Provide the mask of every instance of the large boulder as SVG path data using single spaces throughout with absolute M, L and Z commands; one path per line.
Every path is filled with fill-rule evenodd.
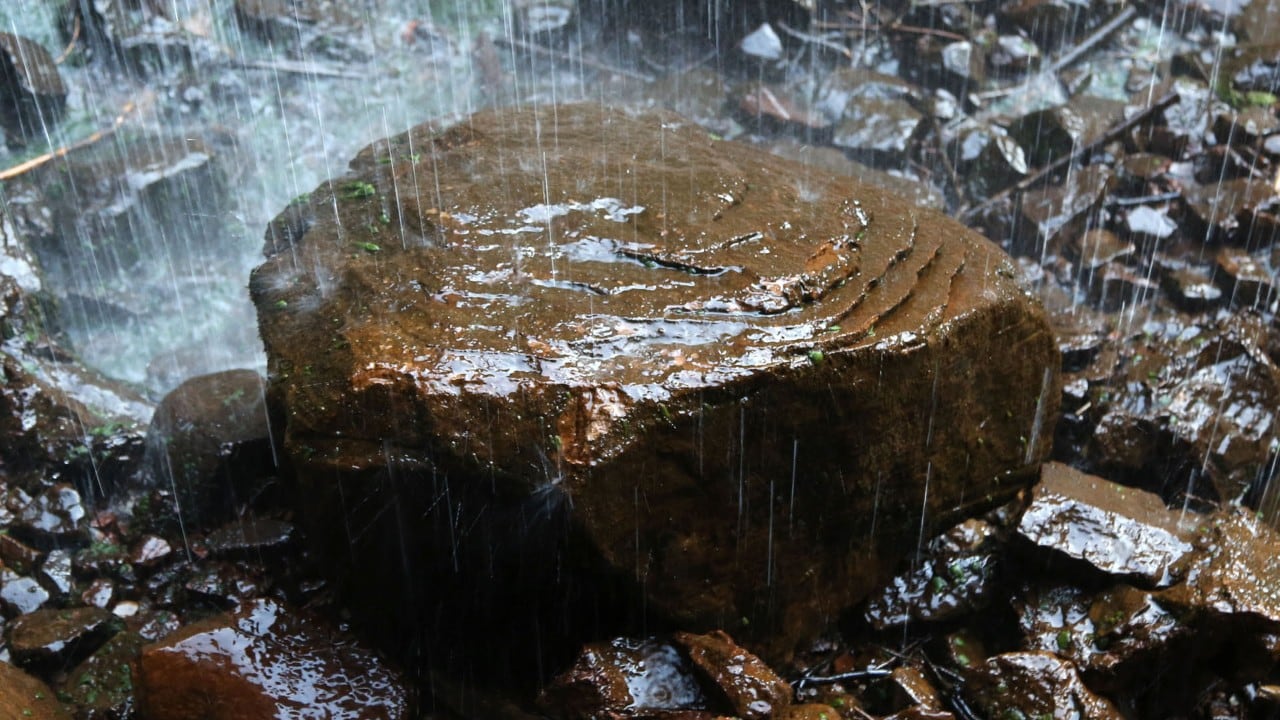
M 522 641 L 546 649 L 558 640 L 603 632 L 612 615 L 634 609 L 688 629 L 730 628 L 750 646 L 777 658 L 860 598 L 930 531 L 1012 494 L 1048 452 L 1059 395 L 1059 353 L 1042 313 L 1017 287 L 1012 263 L 997 247 L 952 220 L 873 187 L 714 138 L 677 115 L 582 106 L 487 110 L 449 128 L 426 124 L 366 147 L 351 163 L 351 172 L 296 200 L 267 231 L 267 261 L 253 272 L 251 287 L 269 360 L 269 398 L 284 419 L 284 444 L 309 524 L 371 629 L 394 641 L 453 628 L 501 632 L 503 652 Z

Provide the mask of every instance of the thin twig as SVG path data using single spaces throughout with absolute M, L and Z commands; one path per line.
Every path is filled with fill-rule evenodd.
M 605 72 L 623 76 L 649 83 L 655 82 L 656 78 L 648 74 L 607 64 L 581 55 L 575 56 L 534 43 L 527 42 L 513 38 L 496 38 L 495 43 L 504 44 L 534 54 L 540 55 L 571 64 L 577 62 L 584 66 Z
M 1168 202 L 1178 199 L 1183 196 L 1183 193 L 1178 191 L 1170 191 L 1164 193 L 1142 196 L 1112 197 L 1107 200 L 1105 205 L 1109 207 L 1128 207 L 1161 203 Z
M 67 59 L 75 47 L 77 43 L 81 29 L 81 24 L 79 15 L 77 12 L 73 17 L 73 30 L 69 42 L 62 52 L 54 61 L 54 65 L 60 65 Z
M 0 172 L 0 181 L 9 180 L 39 167 L 52 160 L 64 157 L 74 151 L 95 143 L 111 135 L 121 126 L 136 107 L 135 103 L 131 101 L 124 106 L 112 125 L 101 130 L 96 131 L 87 137 L 70 145 L 63 146 L 42 155 Z
M 1133 5 L 1128 5 L 1109 20 L 1097 28 L 1081 42 L 1055 60 L 1050 66 L 1048 70 L 1055 74 L 1067 68 L 1073 64 L 1081 57 L 1093 49 L 1097 45 L 1124 26 L 1137 15 L 1137 8 Z
M 865 669 L 824 676 L 811 676 L 802 678 L 794 684 L 794 688 L 798 690 L 813 685 L 824 685 L 851 680 L 883 678 L 892 675 L 892 671 L 881 667 L 874 667 Z
M 825 38 L 819 36 L 801 32 L 791 28 L 784 23 L 778 22 L 778 26 L 784 33 L 801 40 L 822 46 L 835 51 L 851 61 L 853 57 L 852 51 L 848 48 Z
M 1091 33 L 1085 39 L 1057 58 L 1046 67 L 1037 72 L 1036 75 L 1047 76 L 1054 76 L 1073 64 L 1098 44 L 1125 25 L 1137 15 L 1137 10 L 1133 5 L 1129 5 Z M 1024 81 L 1007 86 L 977 93 L 971 93 L 969 98 L 984 101 L 1013 94 L 1026 85 Z
M 960 211 L 959 217 L 963 222 L 968 222 L 982 211 L 1012 195 L 1022 193 L 1047 177 L 1095 151 L 1149 120 L 1153 116 L 1179 101 L 1180 97 L 1175 91 L 1166 95 L 1152 105 L 1134 116 L 1119 123 L 1098 138 L 1035 172 L 1016 184 L 1003 190 L 977 205 Z
M 345 71 L 316 63 L 284 60 L 263 61 L 255 60 L 233 60 L 232 64 L 242 69 L 263 70 L 292 74 L 358 80 L 365 80 L 370 76 L 366 73 L 356 73 Z

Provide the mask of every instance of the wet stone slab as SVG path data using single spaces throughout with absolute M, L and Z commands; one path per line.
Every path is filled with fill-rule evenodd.
M 1087 563 L 1105 573 L 1131 577 L 1136 581 L 1153 587 L 1168 586 L 1180 578 L 1193 553 L 1192 533 L 1180 526 L 1177 514 L 1167 510 L 1160 497 L 1152 493 L 1109 482 L 1059 463 L 1047 463 L 1042 467 L 1041 482 L 1033 489 L 1032 502 L 1022 516 L 1016 531 L 1022 538 L 1035 545 Z
M 1058 351 L 1039 308 L 1017 289 L 1013 264 L 998 248 L 958 224 L 888 192 L 712 137 L 680 116 L 576 106 L 484 111 L 448 129 L 427 124 L 365 148 L 348 173 L 294 202 L 267 231 L 267 259 L 250 281 L 269 360 L 269 402 L 285 419 L 284 444 L 301 489 L 307 524 L 359 597 L 395 598 L 413 616 L 443 595 L 466 598 L 452 622 L 527 627 L 528 611 L 508 605 L 517 589 L 554 607 L 585 586 L 567 580 L 574 572 L 593 575 L 585 588 L 622 587 L 611 607 L 625 608 L 643 596 L 647 612 L 697 630 L 730 626 L 779 650 L 812 633 L 868 591 L 919 533 L 921 508 L 937 527 L 1010 495 L 1047 452 L 1058 399 Z M 407 634 L 381 601 L 371 619 L 398 640 Z M 469 586 L 468 567 L 487 570 Z

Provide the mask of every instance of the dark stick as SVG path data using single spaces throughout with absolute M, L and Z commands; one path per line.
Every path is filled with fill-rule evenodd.
M 577 62 L 586 67 L 614 74 L 649 83 L 656 82 L 653 75 L 606 64 L 581 55 L 576 56 L 537 44 L 523 41 L 518 39 L 502 37 L 493 41 L 499 44 L 504 44 L 534 54 L 569 63 Z
M 961 210 L 958 214 L 962 222 L 968 222 L 980 212 L 1014 194 L 1022 193 L 1053 173 L 1090 154 L 1147 121 L 1153 116 L 1179 101 L 1179 95 L 1175 92 L 1168 94 L 1141 112 L 1123 121 L 1098 138 L 1068 155 L 1062 157 L 1015 184 L 1001 191 L 975 206 Z

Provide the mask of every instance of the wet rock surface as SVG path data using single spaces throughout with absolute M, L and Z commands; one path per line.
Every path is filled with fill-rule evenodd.
M 7 629 L 27 614 L 101 607 L 126 626 L 75 669 L 31 667 L 48 685 L 28 697 L 65 699 L 82 718 L 135 716 L 133 671 L 141 645 L 262 595 L 289 599 L 340 618 L 347 611 L 313 574 L 302 529 L 269 470 L 207 521 L 180 523 L 179 501 L 140 465 L 149 402 L 80 365 L 120 362 L 154 401 L 189 374 L 252 364 L 257 328 L 211 288 L 224 276 L 239 299 L 251 259 L 229 261 L 236 245 L 257 246 L 265 220 L 356 150 L 339 138 L 347 130 L 362 143 L 429 118 L 494 102 L 551 105 L 573 98 L 673 109 L 712 133 L 888 187 L 904 198 L 957 212 L 1017 254 L 1021 282 L 1048 306 L 1067 374 L 1053 457 L 1124 485 L 1069 495 L 1089 539 L 1110 538 L 1089 516 L 1161 525 L 1149 496 L 1132 508 L 1093 497 L 1158 493 L 1193 531 L 1183 569 L 1166 588 L 1120 564 L 1091 565 L 1020 537 L 1020 528 L 1072 550 L 1062 522 L 1040 534 L 1017 503 L 928 540 L 934 526 L 902 532 L 905 561 L 867 606 L 844 608 L 825 635 L 777 670 L 797 695 L 778 718 L 978 718 L 990 706 L 1030 717 L 1046 696 L 1097 710 L 1081 687 L 1131 718 L 1273 717 L 1280 709 L 1272 586 L 1277 489 L 1276 281 L 1277 63 L 1274 0 L 1137 5 L 984 2 L 869 5 L 830 2 L 674 3 L 437 3 L 430 14 L 395 0 L 364 6 L 293 1 L 276 38 L 238 17 L 235 3 L 98 0 L 66 4 L 62 37 L 49 37 L 42 4 L 0 4 L 0 19 L 51 52 L 68 89 L 65 119 L 1 154 L 12 175 L 0 188 L 0 352 L 4 354 L 0 460 L 0 611 Z M 511 565 L 542 577 L 546 520 L 566 514 L 554 446 L 523 468 L 545 490 L 525 504 L 503 477 L 487 510 L 426 518 L 460 563 L 504 568 L 483 547 L 530 545 Z M 610 594 L 578 582 L 571 593 L 604 595 L 561 627 L 537 611 L 504 619 L 485 612 L 504 600 L 482 587 L 458 593 L 467 616 L 491 622 L 496 646 L 558 642 L 557 628 L 576 625 L 595 640 L 614 636 Z M 517 716 L 532 702 L 471 684 L 500 685 L 505 668 L 475 664 L 460 683 L 409 666 L 435 697 L 420 713 L 447 718 Z M 832 143 L 836 132 L 890 117 L 913 119 L 911 133 L 875 132 L 901 151 L 857 151 L 869 171 Z M 159 351 L 120 337 L 170 314 L 193 329 L 211 317 L 240 319 L 211 339 L 193 330 Z M 770 504 L 779 534 L 793 474 L 784 466 L 768 504 L 748 491 L 725 536 L 758 526 Z M 359 236 L 383 222 L 375 209 L 347 227 L 365 258 L 388 260 L 393 243 Z M 737 442 L 808 456 L 810 443 L 766 428 Z M 342 553 L 370 526 L 334 522 L 320 529 Z M 291 244 L 315 217 L 305 198 L 276 235 Z M 650 711 L 654 716 L 708 718 L 730 711 L 709 700 L 695 709 Z M 723 472 L 713 487 L 755 487 L 750 455 L 744 473 Z M 440 508 L 457 499 L 457 472 L 429 491 Z M 1170 91 L 1179 95 L 1166 109 L 1123 130 L 1133 118 Z M 749 547 L 734 559 L 795 579 Z M 542 677 L 563 668 L 551 650 L 533 654 Z M 2 696 L 0 712 L 57 713 Z M 60 518 L 58 496 L 71 489 L 80 512 Z M 360 517 L 395 514 L 399 502 L 379 502 Z M 987 662 L 992 658 L 1049 654 L 1057 661 Z M 492 513 L 499 532 L 476 531 L 475 517 Z M 750 641 L 740 617 L 716 623 Z M 1011 690 L 995 700 L 974 692 L 993 683 Z M 400 515 L 400 527 L 423 527 L 423 516 Z M 527 599 L 547 609 L 559 591 Z M 257 182 L 268 166 L 288 177 Z M 218 188 L 225 170 L 233 202 Z M 1044 507 L 1044 491 L 1022 499 Z M 52 156 L 39 172 L 22 166 Z
M 281 713 L 315 714 L 326 717 L 353 717 L 395 720 L 408 717 L 409 696 L 398 674 L 352 639 L 315 620 L 300 617 L 271 600 L 261 599 L 246 602 L 234 613 L 188 627 L 142 649 L 138 665 L 138 711 L 142 717 L 239 719 L 276 718 Z
M 0 126 L 4 129 L 6 143 L 12 146 L 24 146 L 28 138 L 46 131 L 61 120 L 65 112 L 67 89 L 52 58 L 44 47 L 30 39 L 5 32 L 0 34 Z
M 167 394 L 157 407 L 147 433 L 144 460 L 157 484 L 172 488 L 185 521 L 207 526 L 224 522 L 243 501 L 261 492 L 264 479 L 271 477 L 275 464 L 265 401 L 265 381 L 257 372 L 250 370 L 233 370 L 189 379 Z
M 1019 537 L 1038 546 L 1087 563 L 1105 573 L 1129 578 L 1152 587 L 1167 586 L 1177 581 L 1186 570 L 1192 550 L 1193 529 L 1183 526 L 1167 509 L 1158 495 L 1113 484 L 1057 463 L 1046 463 L 1017 529 Z
M 424 126 L 370 146 L 352 162 L 353 173 L 320 188 L 292 216 L 309 218 L 291 232 L 269 232 L 268 259 L 251 281 L 271 366 L 270 395 L 286 419 L 284 444 L 303 487 L 308 523 L 362 528 L 352 539 L 388 538 L 392 547 L 360 546 L 368 557 L 406 554 L 444 583 L 465 582 L 455 557 L 489 557 L 501 566 L 521 563 L 506 579 L 528 583 L 564 549 L 546 545 L 535 560 L 491 527 L 516 521 L 528 537 L 560 538 L 568 521 L 569 557 L 593 556 L 616 576 L 638 584 L 654 614 L 694 627 L 714 628 L 730 617 L 777 652 L 819 629 L 823 619 L 864 592 L 926 505 L 932 522 L 1010 493 L 1047 447 L 1056 391 L 1057 353 L 1036 308 L 1018 291 L 1003 253 L 948 220 L 873 188 L 714 140 L 679 116 L 564 106 L 551 110 L 489 110 L 449 129 Z M 377 510 L 394 496 L 402 508 L 433 509 L 435 528 L 418 534 Z M 371 566 L 351 568 L 354 587 L 381 586 L 392 573 Z M 452 513 L 478 507 L 470 536 L 451 534 Z M 439 192 L 412 182 L 415 176 L 440 178 Z M 433 500 L 448 483 L 453 511 Z M 542 170 L 511 175 L 512 165 Z
M 4 720 L 69 720 L 75 716 L 57 699 L 52 689 L 40 680 L 5 662 L 0 662 L 0 717 Z

